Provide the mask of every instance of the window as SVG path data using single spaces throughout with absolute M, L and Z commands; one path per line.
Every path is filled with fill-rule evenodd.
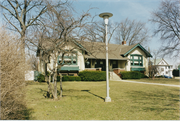
M 164 68 L 161 68 L 161 71 L 164 71 Z
M 103 61 L 100 61 L 100 64 L 103 64 Z
M 143 66 L 143 56 L 142 55 L 132 54 L 131 56 L 130 63 L 131 61 L 131 66 Z
M 77 51 L 74 51 L 70 53 L 64 55 L 64 59 L 62 64 L 67 65 L 77 65 Z M 59 65 L 62 58 L 62 56 L 60 56 L 58 57 Z
M 166 74 L 168 74 L 168 71 L 166 71 Z
M 91 61 L 89 60 L 88 59 L 85 63 L 85 68 L 91 68 Z

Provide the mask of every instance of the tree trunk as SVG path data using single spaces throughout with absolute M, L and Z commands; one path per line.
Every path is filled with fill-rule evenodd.
M 49 75 L 49 78 L 47 82 L 48 86 L 47 96 L 49 99 L 50 95 L 50 87 L 51 75 Z
M 62 88 L 62 74 L 60 72 L 60 98 L 62 98 L 62 91 L 63 93 Z
M 21 54 L 22 64 L 21 68 L 22 66 L 22 72 L 23 78 L 25 81 L 25 70 L 23 69 L 26 65 L 24 64 L 26 64 L 25 53 L 25 35 L 24 35 L 20 38 L 21 44 L 20 49 L 21 47 Z
M 57 71 L 54 75 L 54 99 L 57 100 Z
M 50 91 L 52 93 L 53 97 L 55 97 L 54 94 L 55 96 L 54 91 L 51 86 L 51 75 L 49 75 L 48 88 L 48 90 L 47 95 L 49 91 L 49 98 L 50 96 Z

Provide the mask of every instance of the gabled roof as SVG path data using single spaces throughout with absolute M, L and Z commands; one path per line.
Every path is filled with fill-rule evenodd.
M 52 47 L 56 46 L 57 47 L 59 45 L 64 46 L 64 42 L 56 40 L 58 41 L 56 43 L 58 44 L 54 45 L 55 43 L 54 44 L 52 40 L 52 42 L 45 39 L 43 40 L 45 41 L 41 42 L 41 46 L 41 47 L 49 51 L 50 51 L 55 48 Z M 87 52 L 88 52 L 87 49 L 77 42 L 77 41 L 73 39 L 69 42 L 75 43 L 73 44 L 78 45 L 76 46 L 83 50 Z M 40 50 L 41 50 L 39 46 L 40 46 L 40 44 L 37 49 L 37 56 L 39 56 Z
M 144 48 L 139 44 L 132 45 L 130 46 L 124 45 L 112 44 L 108 44 L 108 53 L 109 51 L 108 58 L 111 59 L 122 60 L 126 60 L 130 59 L 126 56 L 131 52 L 136 48 L 139 47 L 146 55 L 148 57 L 152 57 L 152 55 Z M 90 52 L 92 53 L 88 55 L 85 55 L 86 58 L 99 59 L 104 59 L 106 58 L 105 51 L 105 43 L 99 42 L 93 42 L 77 41 Z
M 106 54 L 105 46 L 106 48 L 105 43 L 99 42 L 92 42 L 82 41 L 78 41 L 74 39 L 70 42 L 73 42 L 78 47 L 83 50 L 87 53 L 85 56 L 85 58 L 100 59 L 105 59 L 106 57 L 105 52 Z M 126 56 L 136 48 L 139 47 L 146 55 L 148 57 L 152 57 L 152 55 L 143 47 L 138 43 L 138 44 L 128 46 L 128 45 L 109 44 L 108 45 L 108 49 L 109 55 L 108 53 L 108 58 L 114 60 L 112 59 L 119 60 L 126 60 L 130 59 Z M 42 44 L 46 44 L 46 46 L 50 45 L 46 42 Z
M 77 45 L 77 46 L 83 50 L 85 50 L 87 52 L 89 51 L 83 46 L 75 40 L 72 40 L 73 43 Z
M 134 45 L 128 46 L 126 48 L 125 47 L 123 51 L 124 51 L 122 55 L 125 57 L 126 56 L 136 48 L 138 47 L 145 53 L 147 57 L 152 57 L 152 55 L 143 47 L 139 44 L 139 43 Z
M 156 62 L 154 62 L 154 65 L 160 65 L 160 64 L 162 61 L 166 63 L 161 65 L 170 65 L 162 58 L 160 59 L 156 59 Z
M 154 65 L 158 65 L 159 63 L 162 59 L 157 59 L 155 60 L 154 58 Z

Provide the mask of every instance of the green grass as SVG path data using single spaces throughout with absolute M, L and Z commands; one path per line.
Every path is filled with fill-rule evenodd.
M 133 120 L 131 119 L 140 120 L 172 120 L 170 119 L 179 120 L 179 88 L 174 87 L 170 87 L 150 85 L 129 83 L 113 81 L 110 81 L 110 96 L 113 102 L 105 103 L 104 99 L 106 96 L 106 82 L 104 81 L 102 82 L 63 82 L 63 97 L 61 100 L 55 101 L 52 99 L 48 99 L 43 96 L 46 94 L 47 87 L 47 83 L 30 83 L 27 87 L 26 97 L 29 110 L 32 109 L 31 118 L 29 119 L 44 120 Z M 59 82 L 58 85 L 59 88 Z
M 180 81 L 178 79 L 174 79 L 162 78 L 154 78 L 154 80 L 150 78 L 144 78 L 140 79 L 133 79 L 135 80 L 131 79 L 126 79 L 129 80 L 134 81 L 145 82 L 156 83 L 169 84 L 180 85 Z

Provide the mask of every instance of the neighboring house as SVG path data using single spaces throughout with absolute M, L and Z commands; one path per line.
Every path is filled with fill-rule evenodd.
M 25 80 L 28 81 L 33 81 L 34 79 L 34 71 L 26 71 L 25 74 Z
M 169 65 L 162 57 L 162 59 L 158 59 L 154 60 L 153 66 L 154 64 L 157 68 L 158 74 L 157 72 L 156 76 L 164 75 L 168 76 L 173 77 L 172 73 L 173 69 L 173 65 Z
M 67 75 L 75 75 L 79 73 L 79 71 L 88 70 L 100 70 L 104 71 L 106 70 L 105 65 L 106 64 L 105 60 L 106 56 L 105 51 L 105 43 L 95 42 L 76 41 L 74 40 L 73 42 L 74 44 L 70 46 L 76 46 L 76 48 L 71 55 L 66 55 L 64 61 L 64 65 L 61 69 L 61 73 Z M 126 41 L 123 41 L 122 45 L 112 44 L 108 44 L 108 50 L 109 56 L 108 54 L 109 64 L 109 71 L 113 71 L 117 74 L 121 71 L 139 71 L 148 75 L 148 57 L 152 57 L 152 56 L 143 46 L 139 44 L 135 44 L 130 46 L 126 45 Z M 39 67 L 38 71 L 44 73 L 49 70 L 43 61 L 39 61 Z M 59 62 L 61 59 L 61 54 L 58 59 Z M 49 64 L 53 64 L 51 60 Z

